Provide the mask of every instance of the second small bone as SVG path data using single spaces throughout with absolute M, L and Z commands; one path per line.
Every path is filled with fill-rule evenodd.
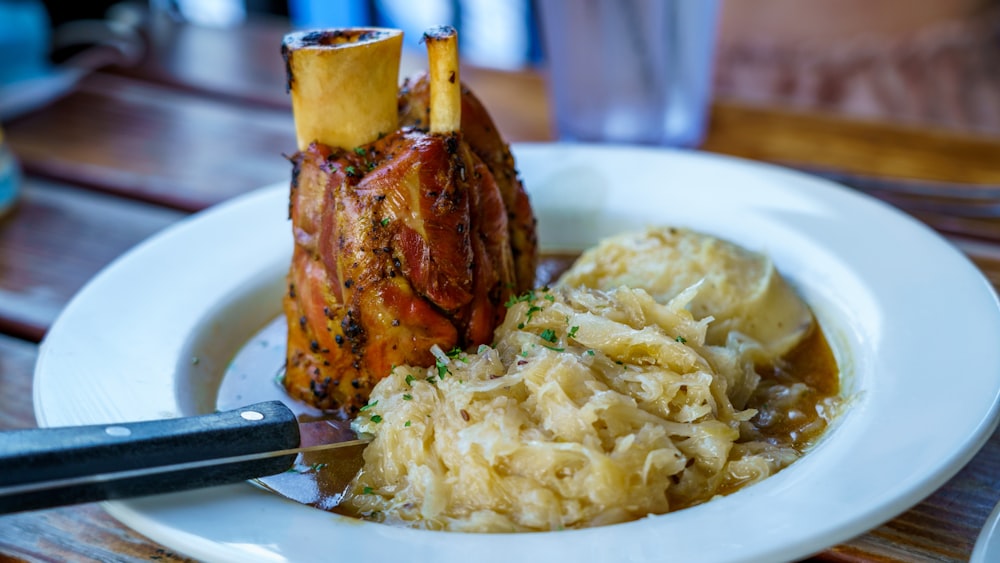
M 428 29 L 423 36 L 427 47 L 429 72 L 430 105 L 430 132 L 434 134 L 443 134 L 459 131 L 461 123 L 461 85 L 460 81 L 457 32 L 452 26 L 442 26 Z

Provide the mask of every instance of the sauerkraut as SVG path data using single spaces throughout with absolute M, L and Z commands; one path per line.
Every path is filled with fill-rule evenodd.
M 725 242 L 715 258 L 705 259 L 705 252 L 680 252 L 663 262 L 664 245 L 681 241 L 714 246 L 716 239 L 688 231 L 652 230 L 607 243 L 586 254 L 553 289 L 539 289 L 512 300 L 492 346 L 481 346 L 475 353 L 435 350 L 436 365 L 430 368 L 399 366 L 374 388 L 367 407 L 354 422 L 355 429 L 375 436 L 364 453 L 365 462 L 339 511 L 378 521 L 429 529 L 497 532 L 554 530 L 617 523 L 698 504 L 770 476 L 798 458 L 802 452 L 788 441 L 761 439 L 748 422 L 759 412 L 746 406 L 761 382 L 756 367 L 778 348 L 791 348 L 789 331 L 763 331 L 771 339 L 764 342 L 740 330 L 739 318 L 754 307 L 744 303 L 771 291 L 778 278 L 781 292 L 788 288 L 767 260 Z M 784 307 L 801 339 L 812 318 L 804 304 L 805 322 L 794 304 Z M 714 311 L 736 321 L 723 333 L 712 333 Z M 798 298 L 789 288 L 777 301 Z M 621 275 L 595 274 L 617 268 Z M 653 253 L 627 251 L 644 246 Z M 654 275 L 659 267 L 675 274 Z M 719 287 L 743 288 L 732 294 Z

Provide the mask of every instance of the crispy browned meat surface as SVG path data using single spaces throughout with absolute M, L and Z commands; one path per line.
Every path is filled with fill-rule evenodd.
M 473 347 L 491 341 L 494 328 L 503 318 L 507 298 L 531 287 L 537 258 L 534 215 L 513 166 L 513 159 L 480 103 L 468 92 L 463 94 L 462 131 L 434 136 L 419 129 L 426 120 L 426 80 L 407 83 L 400 95 L 401 129 L 365 147 L 337 149 L 315 144 L 295 155 L 290 210 L 296 243 L 284 303 L 289 330 L 285 385 L 291 395 L 317 407 L 349 417 L 365 404 L 371 388 L 396 365 L 432 365 L 435 360 L 429 349 L 435 343 L 444 350 Z
M 508 146 L 501 137 L 485 107 L 468 89 L 463 87 L 461 114 L 461 128 L 463 137 L 475 154 L 482 159 L 492 173 L 501 193 L 506 208 L 513 255 L 520 292 L 529 289 L 533 281 L 537 264 L 537 245 L 536 222 L 528 197 L 518 176 L 513 157 Z M 419 127 L 427 123 L 429 111 L 429 88 L 427 76 L 421 75 L 405 81 L 400 95 L 399 112 L 401 125 Z

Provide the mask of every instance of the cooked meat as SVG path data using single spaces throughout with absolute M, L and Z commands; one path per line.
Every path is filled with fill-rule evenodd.
M 294 167 L 290 206 L 295 242 L 284 305 L 289 331 L 285 385 L 291 396 L 345 417 L 353 416 L 366 403 L 370 389 L 396 365 L 434 365 L 430 347 L 469 349 L 491 341 L 493 330 L 503 320 L 507 298 L 531 287 L 537 260 L 535 221 L 526 195 L 514 169 L 512 156 L 479 101 L 463 90 L 461 131 L 442 134 L 426 133 L 427 80 L 408 81 L 399 95 L 401 129 L 366 146 L 337 149 L 316 143 L 292 156 Z
M 472 150 L 490 169 L 499 188 L 506 208 L 512 249 L 520 292 L 531 288 L 537 265 L 537 246 L 536 223 L 528 197 L 518 176 L 513 157 L 508 146 L 499 134 L 486 108 L 468 89 L 463 87 L 461 102 L 461 130 L 464 138 Z M 402 126 L 424 127 L 428 121 L 429 109 L 429 81 L 426 73 L 404 81 L 399 99 L 399 119 Z

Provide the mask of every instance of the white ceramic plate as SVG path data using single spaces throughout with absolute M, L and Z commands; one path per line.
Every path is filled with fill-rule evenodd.
M 590 560 L 762 561 L 799 558 L 853 537 L 902 512 L 939 487 L 973 456 L 995 428 L 1000 380 L 1000 316 L 992 288 L 966 258 L 930 230 L 889 207 L 828 182 L 775 167 L 697 153 L 665 150 L 556 144 L 515 146 L 517 161 L 539 217 L 541 242 L 546 249 L 582 249 L 609 234 L 650 224 L 671 224 L 699 229 L 769 253 L 818 314 L 840 364 L 849 407 L 820 443 L 798 462 L 764 482 L 697 507 L 612 527 L 547 533 L 485 535 L 416 531 L 351 520 L 286 501 L 246 484 L 107 504 L 107 509 L 127 525 L 173 549 L 207 561 L 430 560 L 437 562 Z M 291 247 L 285 186 L 260 190 L 195 216 L 145 242 L 104 270 L 67 306 L 42 345 L 35 378 L 35 409 L 42 426 L 116 422 L 194 414 L 213 411 L 219 378 L 237 348 L 277 313 Z
M 1000 504 L 997 504 L 992 511 L 977 540 L 970 558 L 970 563 L 987 563 L 1000 560 Z

